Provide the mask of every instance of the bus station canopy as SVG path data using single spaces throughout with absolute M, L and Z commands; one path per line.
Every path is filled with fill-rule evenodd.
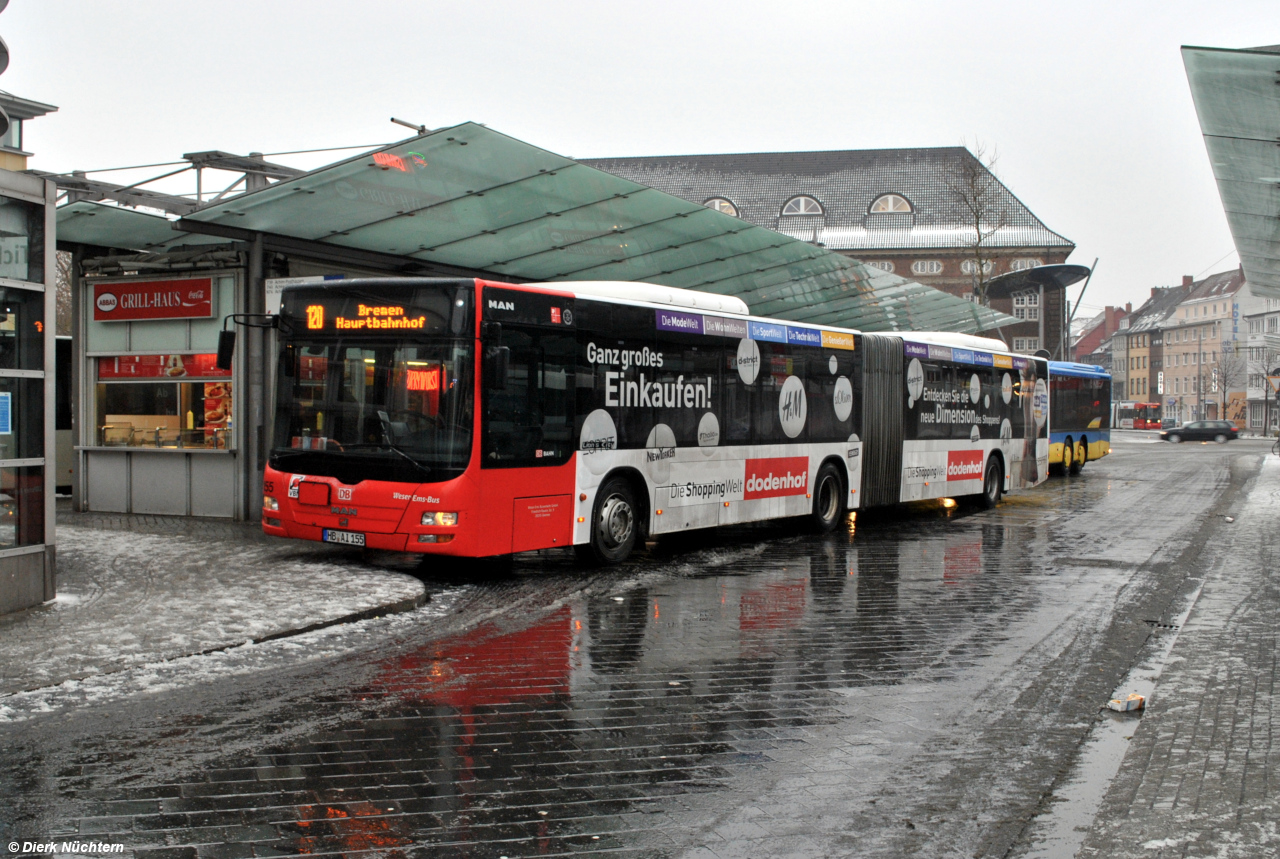
M 1192 95 L 1223 206 L 1244 273 L 1255 293 L 1280 299 L 1280 145 L 1280 45 L 1242 50 L 1183 46 L 1182 53 Z
M 176 230 L 235 237 L 261 233 L 418 260 L 428 264 L 484 273 L 495 279 L 522 282 L 590 280 L 639 281 L 738 296 L 757 314 L 871 331 L 940 330 L 974 333 L 1017 322 L 1012 317 L 868 266 L 810 243 L 795 239 L 582 164 L 473 123 L 437 130 L 200 209 L 175 222 Z
M 150 214 L 126 207 L 86 201 L 80 201 L 57 208 L 57 237 L 60 242 L 159 253 L 179 246 L 224 243 L 225 239 L 215 236 L 174 231 L 174 222 L 162 216 Z
M 595 280 L 641 281 L 739 296 L 759 315 L 873 331 L 944 330 L 974 334 L 1016 321 L 1011 317 L 795 239 L 542 150 L 471 122 L 414 138 L 201 209 L 178 221 L 123 206 L 81 201 L 58 208 L 59 242 L 159 253 L 262 233 L 396 256 L 512 281 Z

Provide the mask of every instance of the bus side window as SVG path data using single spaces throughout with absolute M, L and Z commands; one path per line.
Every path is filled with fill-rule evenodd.
M 484 393 L 484 433 L 482 460 L 484 467 L 521 467 L 559 465 L 567 460 L 572 451 L 573 409 L 574 386 L 569 383 L 574 371 L 576 343 L 571 335 L 509 326 L 504 328 L 502 345 L 509 349 L 505 386 L 491 387 L 487 380 Z
M 779 412 L 781 391 L 788 377 L 796 376 L 803 383 L 805 376 L 805 358 L 799 349 L 793 350 L 783 343 L 759 342 L 761 366 L 752 399 L 752 443 L 774 443 L 803 442 L 809 439 L 807 425 L 794 437 L 789 437 L 784 433 Z
M 810 442 L 842 442 L 860 429 L 857 419 L 860 414 L 857 389 L 853 383 L 854 353 L 831 350 L 807 350 L 805 387 L 807 392 L 807 419 Z M 849 380 L 849 387 L 837 384 L 842 377 Z M 842 422 L 837 415 L 847 409 L 846 416 Z M 831 371 L 834 359 L 835 372 Z M 837 398 L 843 400 L 838 405 Z

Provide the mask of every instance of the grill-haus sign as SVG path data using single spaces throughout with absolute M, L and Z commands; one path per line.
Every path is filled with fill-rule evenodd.
M 212 278 L 183 278 L 185 279 L 102 283 L 94 286 L 94 321 L 117 321 L 208 318 L 214 317 Z

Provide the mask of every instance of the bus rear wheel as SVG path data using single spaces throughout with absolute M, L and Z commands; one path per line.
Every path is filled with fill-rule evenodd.
M 843 482 L 837 470 L 831 463 L 821 466 L 814 483 L 813 509 L 810 515 L 810 522 L 814 529 L 820 533 L 828 533 L 836 528 L 845 511 Z
M 996 507 L 1002 495 L 1003 481 L 1003 469 L 999 459 L 993 456 L 988 462 L 984 475 L 982 492 L 975 499 L 980 509 L 992 509 Z
M 612 477 L 603 485 L 597 495 L 593 511 L 590 542 L 574 546 L 579 559 L 588 563 L 614 565 L 623 562 L 630 554 L 638 540 L 639 524 L 634 493 L 628 481 L 621 477 Z
M 1077 442 L 1076 449 L 1070 465 L 1069 473 L 1074 476 L 1079 474 L 1087 461 L 1087 441 L 1083 438 Z

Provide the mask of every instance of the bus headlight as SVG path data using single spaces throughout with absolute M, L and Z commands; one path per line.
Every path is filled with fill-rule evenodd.
M 422 514 L 421 525 L 447 526 L 456 526 L 458 520 L 458 516 L 457 512 L 427 511 Z
M 264 495 L 263 500 L 263 509 L 266 511 L 279 511 L 279 503 L 277 499 L 271 496 Z

